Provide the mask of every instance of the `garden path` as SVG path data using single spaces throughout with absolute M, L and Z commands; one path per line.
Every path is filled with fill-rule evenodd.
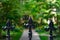
M 24 30 L 24 31 L 20 39 L 21 40 L 29 40 L 28 35 L 28 29 Z M 32 32 L 32 40 L 40 40 L 39 36 L 37 32 L 34 31 L 36 30 L 32 30 L 33 34 Z

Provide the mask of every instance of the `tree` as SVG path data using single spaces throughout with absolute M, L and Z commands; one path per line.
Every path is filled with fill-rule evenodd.
M 19 23 L 17 22 L 20 19 L 20 0 L 1 0 L 1 5 L 0 6 L 2 7 L 0 8 L 0 36 L 1 36 L 1 30 L 2 30 L 2 26 L 6 25 L 6 21 L 7 21 L 7 19 L 14 20 L 15 21 L 15 23 Z M 2 5 L 2 6 L 1 6 Z

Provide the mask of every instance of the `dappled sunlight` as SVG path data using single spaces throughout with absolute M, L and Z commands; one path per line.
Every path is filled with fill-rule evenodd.
M 35 33 L 36 34 L 32 34 L 35 36 L 39 35 Z

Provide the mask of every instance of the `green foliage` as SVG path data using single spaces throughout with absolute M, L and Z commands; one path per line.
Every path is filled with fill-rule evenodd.
M 1 0 L 0 3 L 0 30 L 1 28 L 0 33 L 1 33 L 2 28 L 1 30 L 2 26 L 3 26 L 7 25 L 6 24 L 7 19 L 14 20 L 17 25 L 19 18 L 20 20 L 20 1 L 18 0 Z M 1 36 L 1 35 L 0 34 L 0 36 Z
M 59 8 L 60 4 L 59 2 L 60 0 L 59 0 L 54 4 L 46 2 L 48 1 L 42 0 L 31 0 L 27 2 L 23 0 L 23 4 L 22 1 L 20 4 L 20 0 L 2 0 L 1 3 L 2 1 L 2 6 L 0 11 L 1 13 L 0 12 L 2 18 L 3 17 L 4 19 L 4 16 L 7 20 L 9 18 L 10 19 L 14 19 L 16 22 L 16 19 L 19 19 L 22 15 L 23 14 L 27 13 L 27 14 L 31 15 L 32 13 L 33 17 L 35 17 L 37 20 L 40 16 L 42 18 L 46 17 L 47 20 L 49 17 L 45 16 L 44 15 L 46 11 L 48 11 L 47 14 L 49 14 L 51 12 L 49 11 L 52 6 L 56 6 L 54 7 Z M 37 15 L 38 14 L 40 15 Z M 42 14 L 42 15 L 41 16 L 41 14 Z M 38 17 L 37 18 L 37 16 L 38 16 Z
M 56 1 L 55 5 L 57 9 L 60 9 L 60 6 L 59 8 L 60 4 L 60 2 L 59 4 L 60 0 L 56 0 Z
M 0 18 L 1 20 L 0 19 L 1 22 L 4 23 L 1 21 L 2 19 L 4 22 L 4 20 L 11 19 L 12 20 L 13 18 L 14 21 L 18 21 L 18 20 L 20 17 L 20 4 L 19 0 L 2 0 L 1 3 L 2 6 L 0 11 L 1 13 L 0 14 L 1 14 Z M 2 17 L 3 17 L 4 18 L 2 18 Z
M 44 15 L 45 13 L 49 14 L 50 13 L 50 10 L 52 6 L 53 6 L 54 4 L 50 3 L 49 4 L 45 1 L 44 0 L 33 0 L 33 1 L 32 0 L 28 2 L 24 2 L 24 6 L 23 6 L 25 9 L 24 10 L 25 10 L 25 12 L 28 11 L 28 13 L 26 13 L 30 15 L 32 14 L 34 18 L 34 19 L 38 19 L 40 17 L 40 18 L 44 18 Z M 47 13 L 46 11 L 48 11 Z M 38 13 L 39 15 L 37 15 Z M 29 13 L 30 13 L 30 14 Z M 38 17 L 37 16 L 38 16 Z M 46 17 L 46 16 L 45 17 Z M 36 17 L 37 17 L 37 18 Z M 48 19 L 48 18 L 47 19 Z

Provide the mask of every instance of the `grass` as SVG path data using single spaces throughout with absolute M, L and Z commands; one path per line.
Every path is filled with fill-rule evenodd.
M 22 34 L 21 32 L 15 32 L 12 36 L 12 40 L 19 40 Z
M 41 40 L 48 40 L 48 36 L 41 35 L 42 34 L 47 34 L 48 35 L 49 34 L 49 30 L 48 32 L 43 29 L 40 30 L 39 27 L 37 30 L 36 28 L 36 33 L 37 31 Z M 58 34 L 57 36 L 52 39 L 56 40 L 60 40 L 60 36 Z M 56 32 L 52 33 L 55 34 L 55 33 Z
M 41 40 L 48 40 L 48 36 L 40 35 L 43 34 L 48 34 L 48 32 L 47 32 L 42 28 L 43 29 L 37 28 L 36 31 L 36 33 L 37 31 Z
M 48 40 L 48 36 L 40 36 L 40 34 L 45 34 L 43 33 L 48 34 L 48 32 L 42 31 L 37 33 L 39 33 L 39 35 L 40 39 L 43 40 Z
M 40 36 L 41 40 L 48 40 L 48 36 Z M 60 36 L 56 36 L 56 38 L 55 36 L 53 40 L 60 40 Z
M 22 26 L 21 28 L 19 27 L 17 28 L 13 29 L 15 30 L 10 31 L 10 34 L 11 38 L 10 36 L 11 40 L 19 40 L 22 34 L 23 30 Z M 7 31 L 2 31 L 2 36 L 6 36 L 6 32 Z M 1 39 L 2 40 L 3 40 L 3 38 Z M 6 37 L 4 39 L 5 40 Z
M 10 36 L 11 40 L 19 40 L 22 34 L 22 32 L 21 31 L 15 32 L 16 31 L 11 31 L 10 34 L 11 38 Z M 6 32 L 3 31 L 3 34 L 1 35 L 6 36 Z M 6 39 L 4 38 L 0 40 Z
M 60 35 L 56 35 L 58 36 L 54 37 L 54 40 L 60 40 Z
M 40 36 L 40 39 L 43 40 L 48 40 L 48 37 L 46 36 Z

